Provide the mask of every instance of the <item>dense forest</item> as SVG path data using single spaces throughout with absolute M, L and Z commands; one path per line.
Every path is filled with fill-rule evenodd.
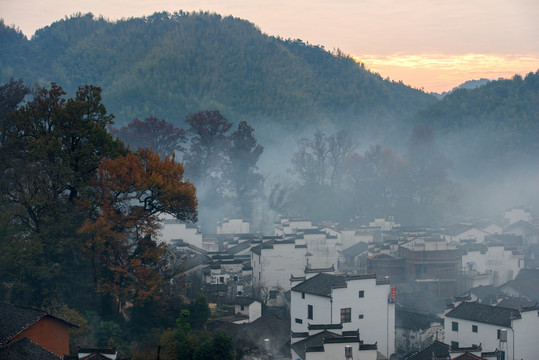
M 159 13 L 143 18 L 134 18 L 112 22 L 88 14 L 71 17 L 54 23 L 40 30 L 29 40 L 12 28 L 1 25 L 0 37 L 3 48 L 0 57 L 1 70 L 0 80 L 6 83 L 11 77 L 22 78 L 27 84 L 56 82 L 72 93 L 80 84 L 91 84 L 102 87 L 104 103 L 115 116 L 117 124 L 126 124 L 134 118 L 144 118 L 150 115 L 167 119 L 179 127 L 188 113 L 209 109 L 219 109 L 227 118 L 252 122 L 261 132 L 272 132 L 276 123 L 288 130 L 302 131 L 308 123 L 311 127 L 333 124 L 361 128 L 372 124 L 376 129 L 383 125 L 396 126 L 402 117 L 435 102 L 434 97 L 396 82 L 386 81 L 338 50 L 330 52 L 320 47 L 307 44 L 300 40 L 288 40 L 263 34 L 256 26 L 248 21 L 206 13 Z

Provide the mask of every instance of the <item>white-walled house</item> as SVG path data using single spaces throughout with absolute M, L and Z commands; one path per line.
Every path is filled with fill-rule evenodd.
M 235 324 L 250 323 L 256 320 L 262 316 L 261 303 L 251 298 L 239 297 L 234 299 L 233 303 L 235 307 L 235 314 L 244 316 L 247 319 L 236 321 L 235 320 Z
M 531 223 L 521 220 L 510 225 L 503 229 L 504 234 L 514 234 L 512 235 L 522 236 L 525 245 L 539 244 L 539 228 Z
M 507 225 L 511 225 L 520 221 L 524 221 L 530 223 L 532 222 L 533 218 L 530 211 L 528 209 L 520 208 L 514 208 L 509 210 L 504 213 L 504 219 L 507 224 Z
M 388 357 L 395 352 L 395 305 L 391 296 L 392 290 L 388 281 L 377 281 L 375 275 L 359 276 L 334 275 L 321 273 L 294 286 L 291 290 L 291 301 L 290 308 L 292 333 L 304 333 L 308 331 L 309 325 L 343 325 L 343 331 L 350 331 L 359 330 L 362 340 L 372 344 L 377 343 L 379 351 Z
M 186 243 L 197 247 L 198 248 L 203 249 L 202 234 L 199 227 L 191 224 L 187 224 L 179 220 L 168 218 L 164 218 L 162 221 L 162 226 L 160 236 L 160 240 L 168 244 L 173 240 L 179 239 Z
M 444 229 L 440 232 L 443 238 L 448 242 L 464 243 L 471 242 L 483 243 L 485 235 L 491 235 L 485 231 L 481 230 L 470 224 L 456 224 L 451 226 Z
M 306 229 L 302 230 L 297 230 L 296 237 L 296 244 L 306 244 L 308 253 L 306 260 L 306 266 L 313 268 L 324 268 L 333 266 L 337 269 L 339 258 L 339 251 L 341 248 L 337 236 L 333 236 L 323 231 L 316 229 Z
M 497 349 L 505 352 L 505 360 L 530 359 L 536 359 L 539 352 L 539 343 L 538 339 L 539 329 L 539 317 L 537 306 L 523 310 L 518 310 L 481 304 L 474 302 L 463 302 L 445 315 L 444 334 L 446 343 L 450 344 L 452 348 L 472 347 L 476 345 L 481 345 L 483 351 L 493 351 Z
M 225 218 L 218 221 L 217 226 L 217 234 L 246 234 L 250 233 L 250 223 L 241 219 L 231 219 Z
M 377 360 L 377 344 L 367 344 L 360 340 L 359 331 L 343 331 L 342 324 L 335 325 L 309 325 L 308 332 L 293 334 L 291 341 L 291 354 L 293 360 Z
M 463 272 L 465 290 L 473 287 L 490 285 L 499 286 L 508 281 L 513 280 L 516 275 L 524 266 L 524 259 L 523 254 L 513 248 L 501 245 L 489 246 L 485 244 L 468 244 L 462 247 L 462 253 L 461 268 Z
M 256 296 L 262 297 L 261 291 L 269 291 L 269 296 L 268 305 L 281 305 L 285 303 L 282 294 L 290 289 L 290 276 L 293 274 L 303 274 L 306 264 L 307 246 L 296 243 L 295 238 L 282 239 L 284 240 L 274 239 L 267 240 L 251 249 L 251 264 L 253 271 L 253 285 Z
M 374 220 L 369 222 L 369 226 L 375 228 L 379 228 L 383 231 L 390 231 L 395 227 L 400 227 L 400 224 L 396 224 L 394 221 L 393 217 L 391 217 L 387 220 L 383 218 L 374 219 Z
M 275 222 L 274 227 L 274 236 L 281 236 L 295 234 L 298 230 L 317 229 L 317 226 L 312 224 L 311 220 L 295 219 L 283 218 L 279 217 L 278 221 Z

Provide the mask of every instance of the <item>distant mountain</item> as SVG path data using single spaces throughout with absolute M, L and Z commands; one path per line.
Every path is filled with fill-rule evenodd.
M 183 127 L 186 114 L 203 110 L 218 109 L 232 122 L 247 121 L 255 127 L 257 136 L 266 147 L 288 141 L 288 150 L 295 148 L 294 139 L 303 134 L 312 135 L 316 129 L 324 129 L 328 134 L 340 129 L 347 129 L 366 147 L 377 142 L 403 153 L 411 130 L 415 124 L 426 124 L 433 128 L 442 148 L 461 172 L 477 173 L 478 169 L 504 164 L 539 154 L 539 86 L 537 73 L 508 80 L 490 81 L 483 79 L 466 82 L 439 101 L 435 96 L 397 82 L 385 80 L 340 51 L 330 52 L 319 46 L 310 45 L 300 40 L 288 40 L 264 34 L 252 23 L 237 18 L 208 13 L 163 13 L 113 22 L 87 14 L 63 19 L 41 29 L 29 40 L 19 31 L 0 22 L 0 82 L 21 78 L 28 84 L 56 82 L 72 94 L 79 85 L 92 84 L 103 87 L 103 101 L 109 111 L 116 115 L 116 125 L 123 125 L 136 117 L 142 119 L 153 115 Z
M 459 89 L 474 89 L 482 86 L 487 84 L 492 80 L 484 78 L 482 78 L 478 80 L 469 80 L 461 84 L 449 91 L 444 92 L 440 94 L 434 94 L 440 99 L 441 99 L 452 92 Z
M 402 120 L 436 101 L 435 97 L 397 82 L 384 80 L 381 76 L 370 72 L 350 57 L 338 51 L 333 53 L 298 40 L 288 40 L 263 34 L 254 24 L 244 20 L 207 13 L 156 13 L 152 16 L 111 22 L 89 14 L 76 16 L 59 21 L 37 31 L 30 41 L 14 29 L 0 24 L 0 41 L 3 47 L 0 56 L 1 73 L 0 80 L 5 83 L 11 77 L 24 79 L 26 83 L 55 81 L 71 93 L 81 84 L 101 85 L 106 108 L 116 115 L 118 124 L 153 115 L 181 125 L 187 113 L 208 109 L 218 109 L 233 122 L 246 120 L 270 132 L 275 124 L 290 130 L 300 132 L 308 125 L 313 127 L 331 126 L 352 128 L 356 130 L 377 129 L 383 133 L 405 126 Z

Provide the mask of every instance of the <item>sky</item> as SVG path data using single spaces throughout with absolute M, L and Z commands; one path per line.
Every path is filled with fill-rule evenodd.
M 150 15 L 157 11 L 209 11 L 241 18 L 252 22 L 268 35 L 301 40 L 314 45 L 320 45 L 330 51 L 338 49 L 364 63 L 366 67 L 382 76 L 430 92 L 448 91 L 467 80 L 484 78 L 491 79 L 506 78 L 539 70 L 539 0 L 307 0 L 202 0 L 198 1 L 174 0 L 0 0 L 0 15 L 6 25 L 14 25 L 29 37 L 38 29 L 73 14 L 91 12 L 97 16 L 101 15 L 110 20 Z

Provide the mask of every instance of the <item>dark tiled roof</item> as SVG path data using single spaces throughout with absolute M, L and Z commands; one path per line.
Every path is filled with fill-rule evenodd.
M 520 318 L 521 316 L 519 311 L 512 309 L 497 307 L 470 302 L 463 302 L 454 309 L 447 313 L 446 317 L 461 319 L 495 325 L 510 327 L 512 319 Z
M 445 359 L 450 360 L 450 346 L 442 342 L 436 340 L 430 345 L 424 348 L 406 355 L 402 360 L 422 360 Z
M 331 291 L 334 286 L 341 286 L 346 285 L 346 281 L 344 276 L 333 275 L 324 273 L 321 273 L 293 287 L 292 291 L 303 292 L 316 295 L 329 297 L 331 295 Z
M 252 298 L 242 297 L 236 297 L 235 299 L 231 301 L 231 304 L 238 305 L 249 305 L 256 301 L 256 300 Z
M 530 280 L 534 281 L 539 284 L 539 269 L 521 269 L 515 278 L 515 281 L 524 280 Z
M 508 234 L 497 234 L 495 235 L 489 235 L 485 236 L 485 242 L 490 246 L 523 246 L 523 240 L 522 236 L 518 235 Z
M 318 333 L 303 340 L 297 342 L 291 345 L 293 349 L 301 358 L 301 359 L 305 359 L 306 350 L 313 351 L 323 351 L 323 344 L 330 339 L 337 338 L 342 338 L 342 336 L 328 331 L 323 331 Z M 354 337 L 353 339 L 357 339 L 358 344 L 359 342 L 359 338 Z M 347 339 L 352 339 L 351 337 Z
M 496 306 L 513 309 L 520 310 L 531 307 L 537 304 L 536 302 L 533 302 L 525 298 L 522 298 L 512 297 L 504 299 L 499 303 Z
M 76 327 L 75 325 L 53 316 L 44 311 L 22 306 L 4 303 L 0 303 L 0 345 L 6 344 L 12 338 L 45 316 L 49 316 L 64 323 L 68 326 L 72 327 Z
M 480 357 L 470 353 L 467 352 L 463 354 L 453 358 L 452 360 L 482 360 L 485 358 Z
M 347 248 L 340 252 L 347 256 L 354 257 L 364 252 L 368 249 L 368 244 L 363 242 L 360 242 Z
M 514 280 L 509 281 L 502 286 L 506 285 L 509 286 L 521 294 L 521 295 L 526 297 L 533 301 L 539 301 L 539 269 L 521 269 L 517 275 Z
M 50 360 L 59 360 L 60 358 L 53 353 L 38 345 L 29 339 L 25 337 L 14 342 L 8 344 L 4 346 L 0 347 L 0 359 L 11 360 L 31 359 Z
M 340 323 L 338 324 L 309 324 L 308 326 L 308 330 L 325 330 L 338 329 L 342 329 L 343 327 L 344 326 Z
M 475 227 L 471 226 L 473 225 L 463 224 L 456 224 L 446 228 L 442 231 L 441 232 L 442 234 L 452 236 L 456 236 L 461 234 Z
M 514 229 L 519 227 L 523 227 L 528 233 L 539 233 L 539 229 L 535 226 L 525 221 L 521 220 L 508 226 L 504 229 L 504 232 L 508 232 Z
M 487 300 L 488 299 L 501 297 L 505 294 L 504 293 L 496 287 L 495 287 L 491 285 L 488 285 L 484 286 L 480 286 L 473 288 L 472 288 L 468 291 L 472 294 L 475 294 L 477 297 L 483 300 Z

